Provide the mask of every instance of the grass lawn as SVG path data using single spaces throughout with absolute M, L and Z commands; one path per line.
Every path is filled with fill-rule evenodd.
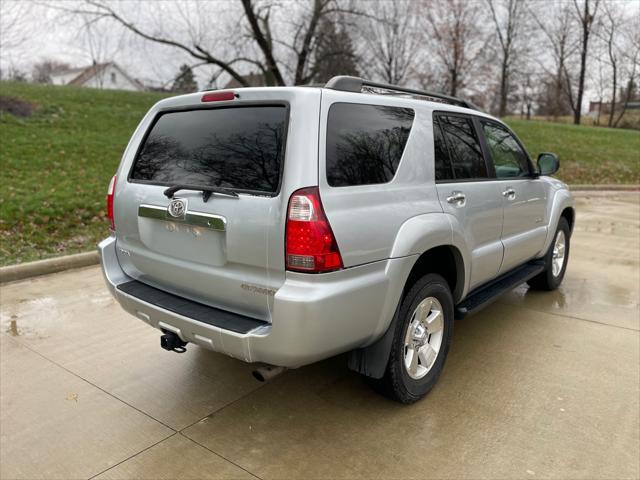
M 71 87 L 60 87 L 0 82 L 0 95 L 15 97 L 33 102 L 37 106 L 31 117 L 19 118 L 7 113 L 0 113 L 0 250 L 0 266 L 60 255 L 92 250 L 97 242 L 109 233 L 105 216 L 105 196 L 109 180 L 114 173 L 131 134 L 147 110 L 163 96 L 150 93 L 104 91 Z
M 515 119 L 506 119 L 507 123 L 521 139 L 534 161 L 540 152 L 554 152 L 559 156 L 561 165 L 557 177 L 570 184 L 640 184 L 640 131 L 636 130 L 617 129 L 554 123 L 543 121 L 530 121 Z
M 115 171 L 123 151 L 134 129 L 149 107 L 161 98 L 161 94 L 106 91 L 69 87 L 59 87 L 0 82 L 0 95 L 27 100 L 36 104 L 32 117 L 22 118 L 0 112 L 0 266 L 66 254 L 92 250 L 97 242 L 108 234 L 105 215 L 105 198 L 108 182 Z M 533 155 L 541 151 L 552 151 L 559 154 L 562 166 L 558 176 L 569 183 L 639 183 L 640 132 L 519 120 L 508 121 Z

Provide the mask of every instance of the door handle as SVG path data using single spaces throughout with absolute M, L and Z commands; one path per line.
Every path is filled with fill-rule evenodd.
M 510 187 L 508 187 L 504 192 L 503 190 L 502 195 L 506 198 L 510 200 L 512 200 L 516 198 L 516 193 L 514 189 Z
M 451 204 L 455 204 L 455 206 L 461 207 L 465 205 L 466 201 L 466 197 L 463 193 L 458 191 L 453 191 L 451 195 L 446 198 L 447 202 Z

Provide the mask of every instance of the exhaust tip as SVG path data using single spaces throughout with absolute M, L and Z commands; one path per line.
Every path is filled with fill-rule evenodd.
M 266 381 L 264 377 L 260 371 L 256 370 L 252 371 L 252 376 L 256 379 L 261 382 L 265 382 Z

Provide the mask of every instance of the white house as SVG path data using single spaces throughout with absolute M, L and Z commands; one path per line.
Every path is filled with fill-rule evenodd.
M 105 89 L 140 91 L 144 91 L 144 86 L 137 80 L 128 75 L 123 69 L 113 62 L 94 64 L 88 67 L 71 69 L 51 74 L 51 80 L 54 85 L 71 85 L 94 88 Z

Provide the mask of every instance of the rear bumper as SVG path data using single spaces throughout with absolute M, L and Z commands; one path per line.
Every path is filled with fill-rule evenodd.
M 144 301 L 122 291 L 117 286 L 134 280 L 124 273 L 117 259 L 114 237 L 109 237 L 98 245 L 103 272 L 108 289 L 124 309 L 154 327 L 176 333 L 181 339 L 247 362 L 262 362 L 291 368 L 307 364 L 372 343 L 386 331 L 399 300 L 404 283 L 415 260 L 412 256 L 387 260 L 325 274 L 312 275 L 287 272 L 287 278 L 275 295 L 271 323 L 260 326 L 246 333 L 239 333 L 208 324 Z

